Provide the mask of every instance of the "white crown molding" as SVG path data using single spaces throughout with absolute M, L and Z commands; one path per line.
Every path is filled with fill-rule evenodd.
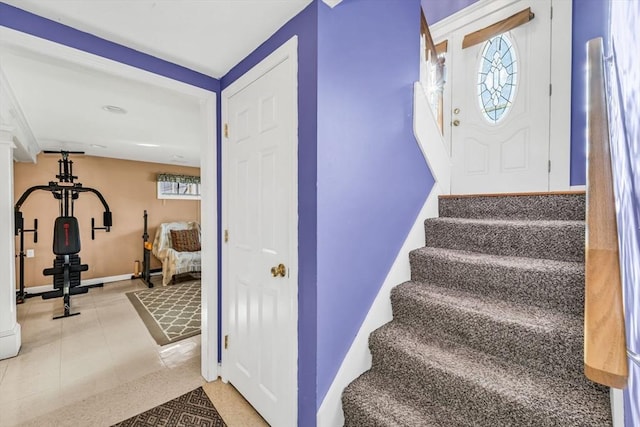
M 333 8 L 337 5 L 343 1 L 341 0 L 324 0 L 322 1 L 330 7 Z
M 0 124 L 5 130 L 10 129 L 15 146 L 13 152 L 14 160 L 18 161 L 35 163 L 37 154 L 40 152 L 40 147 L 28 123 L 5 75 L 0 66 Z

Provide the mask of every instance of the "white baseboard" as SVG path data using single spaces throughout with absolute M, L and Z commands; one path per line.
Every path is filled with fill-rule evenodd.
M 111 276 L 100 278 L 96 278 L 81 280 L 81 286 L 85 286 L 92 285 L 100 283 L 109 283 L 118 281 L 127 280 L 131 279 L 132 274 L 122 274 L 124 275 Z M 25 290 L 28 293 L 37 293 L 50 291 L 54 290 L 52 283 L 47 285 L 36 286 L 30 287 L 26 287 Z
M 570 186 L 570 190 L 573 191 L 586 191 L 586 185 L 572 185 L 574 186 Z
M 21 343 L 21 328 L 20 324 L 16 323 L 12 329 L 8 331 L 0 331 L 0 360 L 9 358 L 13 357 L 17 355 L 20 349 Z

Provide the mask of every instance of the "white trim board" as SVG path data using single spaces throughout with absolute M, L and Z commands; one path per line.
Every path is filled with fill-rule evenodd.
M 550 98 L 549 159 L 551 163 L 551 171 L 549 175 L 549 191 L 564 191 L 570 188 L 571 128 L 571 94 L 572 14 L 572 1 L 564 0 L 551 0 L 553 11 L 553 18 L 551 24 L 552 43 L 551 48 L 551 74 L 552 94 Z M 446 38 L 448 34 L 458 31 L 460 28 L 484 17 L 488 11 L 495 12 L 524 0 L 480 0 L 470 6 L 430 26 L 434 42 L 438 43 Z
M 201 272 L 201 328 L 202 332 L 201 345 L 201 374 L 208 381 L 214 381 L 219 377 L 218 364 L 218 312 L 218 246 L 219 232 L 217 222 L 218 215 L 217 202 L 219 196 L 217 189 L 217 143 L 216 94 L 200 100 L 202 121 L 206 127 L 202 129 L 201 162 L 200 172 L 201 180 L 200 218 L 202 237 L 201 259 L 207 261 L 202 263 Z
M 333 8 L 342 2 L 342 0 L 324 0 L 322 1 L 330 7 Z
M 35 163 L 39 147 L 20 105 L 15 97 L 13 90 L 4 73 L 0 62 L 0 126 L 7 126 L 12 127 L 10 131 L 13 135 L 14 150 L 13 153 L 14 160 Z
M 216 127 L 216 93 L 207 90 L 122 63 L 4 27 L 0 26 L 0 48 L 24 51 L 52 60 L 64 60 L 85 68 L 89 71 L 95 70 L 149 85 L 155 86 L 193 97 L 199 101 L 201 108 L 201 184 L 203 191 L 200 211 L 202 238 L 202 251 L 207 260 L 202 266 L 202 350 L 201 371 L 206 381 L 214 381 L 218 376 L 217 351 L 218 331 L 217 252 L 218 231 L 217 226 L 217 165 L 216 148 L 217 144 Z
M 624 427 L 625 423 L 624 404 L 624 399 L 623 390 L 614 388 L 610 388 L 610 397 L 612 412 L 612 427 Z

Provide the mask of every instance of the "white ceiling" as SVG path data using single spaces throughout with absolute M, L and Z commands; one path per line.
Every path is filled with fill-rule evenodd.
M 0 57 L 3 71 L 42 150 L 57 150 L 84 151 L 89 155 L 164 163 L 171 163 L 198 166 L 200 162 L 200 141 L 202 127 L 199 104 L 196 99 L 175 92 L 94 70 L 83 68 L 75 64 L 25 52 L 3 51 Z M 127 114 L 113 114 L 102 109 L 106 105 L 119 106 L 127 110 Z M 158 147 L 142 146 L 137 144 L 154 145 Z
M 221 77 L 290 19 L 306 7 L 313 0 L 3 0 L 3 2 L 100 37 L 217 78 Z
M 89 155 L 155 162 L 199 166 L 203 127 L 199 98 L 145 82 L 135 81 L 48 55 L 7 45 L 0 40 L 0 66 L 41 149 L 85 151 Z M 217 78 L 222 76 L 313 0 L 25 0 L 2 0 L 7 3 L 36 14 Z M 127 114 L 112 114 L 101 109 L 106 105 L 114 105 L 127 109 Z M 147 148 L 138 144 L 156 145 Z

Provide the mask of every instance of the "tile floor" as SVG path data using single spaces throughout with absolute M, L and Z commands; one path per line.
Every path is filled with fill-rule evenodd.
M 89 293 L 72 297 L 72 312 L 80 311 L 82 315 L 56 320 L 51 319 L 62 312 L 62 299 L 44 300 L 32 297 L 18 307 L 18 320 L 22 328 L 22 347 L 17 357 L 0 361 L 0 426 L 31 425 L 108 426 L 190 391 L 205 382 L 200 375 L 200 335 L 161 347 L 156 344 L 125 295 L 129 291 L 146 289 L 140 280 L 107 283 L 104 288 L 92 288 Z M 267 425 L 232 387 L 218 381 L 207 386 L 208 393 L 222 414 L 225 410 L 232 414 L 239 412 L 241 416 L 228 420 L 228 426 Z

